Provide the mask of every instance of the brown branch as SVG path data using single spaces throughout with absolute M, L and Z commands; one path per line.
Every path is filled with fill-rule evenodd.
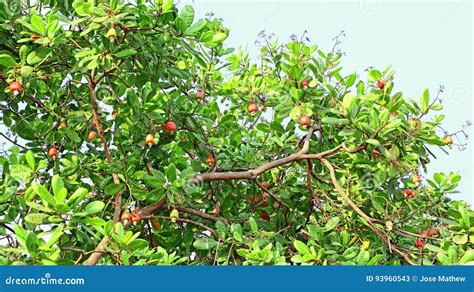
M 283 206 L 288 210 L 290 210 L 289 206 L 285 203 L 279 198 L 272 193 L 265 187 L 259 182 L 256 180 L 255 179 L 255 183 L 266 193 L 270 196 L 277 202 L 278 202 L 279 206 Z
M 29 149 L 24 146 L 20 144 L 19 144 L 15 141 L 11 139 L 6 135 L 4 133 L 0 132 L 0 135 L 6 139 L 13 144 L 17 146 L 26 151 Z
M 191 183 L 197 184 L 203 181 L 224 180 L 237 180 L 241 179 L 248 180 L 254 180 L 261 174 L 271 169 L 290 163 L 300 160 L 305 159 L 319 159 L 325 156 L 335 152 L 343 146 L 340 145 L 332 149 L 322 152 L 318 154 L 306 154 L 309 150 L 309 145 L 311 136 L 315 128 L 311 127 L 307 133 L 303 147 L 299 152 L 295 153 L 283 158 L 268 162 L 256 168 L 238 172 L 219 172 L 205 173 L 198 175 L 191 179 Z
M 214 216 L 197 210 L 185 207 L 175 206 L 168 209 L 175 209 L 182 213 L 184 213 L 197 216 L 214 222 L 221 221 L 227 225 L 229 225 L 228 221 L 224 218 Z
M 219 239 L 219 237 L 214 229 L 211 228 L 201 223 L 190 219 L 180 218 L 175 218 L 176 221 L 185 223 L 189 223 L 200 227 L 208 231 L 217 239 Z M 170 218 L 166 216 L 161 216 L 157 215 L 155 216 L 147 216 L 142 219 L 144 219 L 148 220 L 149 219 L 160 219 L 171 220 Z
M 39 100 L 32 96 L 25 94 L 24 95 L 24 96 L 32 101 L 37 105 L 44 110 L 49 113 L 50 112 L 51 112 L 45 105 L 43 102 Z
M 336 190 L 341 196 L 347 204 L 351 206 L 353 210 L 357 213 L 368 223 L 370 228 L 379 236 L 381 240 L 389 246 L 389 249 L 394 251 L 402 256 L 409 265 L 415 265 L 415 263 L 409 259 L 408 255 L 396 247 L 392 245 L 387 237 L 377 228 L 373 222 L 373 219 L 363 212 L 347 195 L 340 186 L 338 182 L 336 177 L 334 168 L 332 164 L 326 159 L 322 158 L 321 161 L 329 170 L 332 181 Z

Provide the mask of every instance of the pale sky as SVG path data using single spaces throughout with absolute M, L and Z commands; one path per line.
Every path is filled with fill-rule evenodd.
M 259 53 L 254 43 L 260 30 L 275 34 L 281 41 L 287 41 L 291 34 L 301 35 L 306 29 L 311 41 L 327 52 L 332 48 L 332 38 L 342 30 L 347 33 L 340 47 L 346 54 L 341 63 L 345 73 L 358 72 L 363 79 L 366 75 L 365 70 L 369 65 L 381 69 L 390 64 L 395 72 L 395 91 L 402 91 L 404 95 L 417 100 L 426 87 L 433 97 L 441 83 L 445 87 L 445 91 L 442 95 L 445 117 L 444 126 L 450 133 L 462 128 L 465 123 L 473 120 L 472 85 L 472 47 L 472 3 L 468 1 L 379 1 L 373 0 L 351 1 L 275 1 L 187 0 L 180 3 L 193 5 L 198 17 L 203 17 L 208 11 L 223 19 L 225 26 L 232 30 L 226 42 L 231 47 L 245 46 L 254 55 Z M 429 179 L 434 172 L 459 172 L 462 177 L 459 188 L 460 194 L 452 194 L 452 198 L 465 200 L 474 206 L 473 185 L 473 141 L 469 137 L 467 149 L 462 152 L 454 148 L 446 155 L 435 147 L 430 148 L 439 156 L 437 160 L 431 159 Z M 472 127 L 467 130 L 472 138 L 473 131 Z

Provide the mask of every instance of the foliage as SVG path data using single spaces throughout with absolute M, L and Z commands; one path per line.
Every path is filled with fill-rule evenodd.
M 227 48 L 224 43 L 229 32 L 217 18 L 195 19 L 192 6 L 184 6 L 179 12 L 171 0 L 125 2 L 119 1 L 70 0 L 66 1 L 43 1 L 30 8 L 25 0 L 17 6 L 0 3 L 0 75 L 5 92 L 0 93 L 2 136 L 15 146 L 0 156 L 0 232 L 3 237 L 0 253 L 2 264 L 98 264 L 144 265 L 167 264 L 233 265 L 328 264 L 366 265 L 389 264 L 473 264 L 474 212 L 463 202 L 450 200 L 447 195 L 455 192 L 460 175 L 437 173 L 430 179 L 423 177 L 432 155 L 429 148 L 451 146 L 448 133 L 439 130 L 444 116 L 433 114 L 443 108 L 425 89 L 418 102 L 395 91 L 394 72 L 388 67 L 383 70 L 371 69 L 365 79 L 354 73 L 345 76 L 340 65 L 341 55 L 334 51 L 325 54 L 315 46 L 295 39 L 283 45 L 264 36 L 259 60 L 253 63 L 247 52 Z M 310 118 L 311 126 L 299 126 L 301 117 Z M 256 103 L 257 113 L 247 113 L 248 105 Z M 423 239 L 423 248 L 413 246 L 417 238 Z M 430 229 L 440 232 L 422 236 L 420 232 Z M 13 81 L 21 82 L 22 88 L 14 92 Z M 175 123 L 177 130 L 169 129 L 169 122 Z

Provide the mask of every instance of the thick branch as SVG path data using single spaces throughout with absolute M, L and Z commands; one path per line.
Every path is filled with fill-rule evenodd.
M 195 176 L 190 183 L 197 184 L 203 181 L 224 180 L 237 180 L 241 179 L 246 180 L 254 180 L 258 176 L 263 173 L 271 169 L 290 163 L 304 159 L 320 159 L 339 150 L 343 145 L 336 146 L 336 147 L 322 152 L 317 154 L 306 154 L 309 150 L 309 144 L 311 135 L 313 131 L 313 128 L 311 128 L 306 136 L 303 148 L 299 152 L 283 158 L 268 162 L 256 168 L 244 171 L 236 172 L 221 172 L 205 173 Z

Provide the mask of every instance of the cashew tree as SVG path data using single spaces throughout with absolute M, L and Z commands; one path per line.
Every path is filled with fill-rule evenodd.
M 342 54 L 335 49 L 326 53 L 303 38 L 280 42 L 261 34 L 259 58 L 251 58 L 249 52 L 225 46 L 230 31 L 212 14 L 198 20 L 191 5 L 177 8 L 172 0 L 142 1 L 100 0 L 34 1 L 0 1 L 0 79 L 3 90 L 0 94 L 1 140 L 3 147 L 0 157 L 0 262 L 5 265 L 281 265 L 292 264 L 341 265 L 437 265 L 472 264 L 474 260 L 474 212 L 465 202 L 451 200 L 461 177 L 453 172 L 427 174 L 435 147 L 449 153 L 462 133 L 443 129 L 439 95 L 420 88 L 420 97 L 412 98 L 397 91 L 396 76 L 390 67 L 346 74 L 341 70 Z

